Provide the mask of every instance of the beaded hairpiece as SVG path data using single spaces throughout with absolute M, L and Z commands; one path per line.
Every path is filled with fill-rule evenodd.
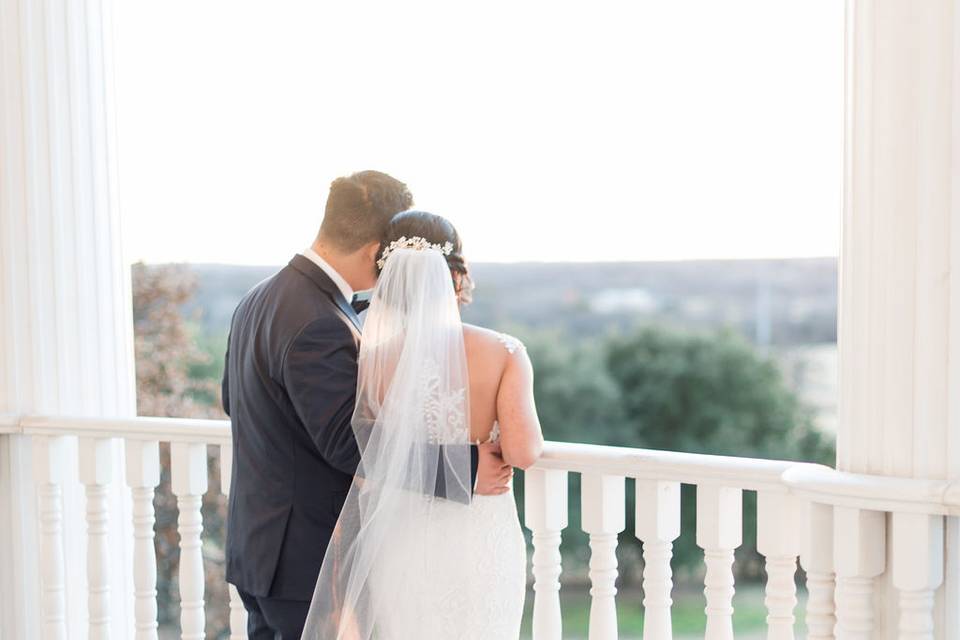
M 382 270 L 386 260 L 392 252 L 398 249 L 412 249 L 420 251 L 429 249 L 438 251 L 447 257 L 453 252 L 453 246 L 451 242 L 445 242 L 443 245 L 431 243 L 422 237 L 416 236 L 409 238 L 403 236 L 393 241 L 384 249 L 380 258 L 377 262 L 377 266 Z

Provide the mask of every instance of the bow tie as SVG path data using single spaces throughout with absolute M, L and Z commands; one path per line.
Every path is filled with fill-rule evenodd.
M 359 297 L 359 295 L 355 294 L 352 299 L 351 304 L 352 307 L 357 314 L 361 313 L 368 308 L 370 303 L 369 299 L 365 297 L 363 298 Z

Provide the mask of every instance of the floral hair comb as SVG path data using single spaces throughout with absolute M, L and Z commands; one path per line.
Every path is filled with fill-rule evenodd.
M 381 256 L 377 262 L 378 268 L 382 270 L 389 255 L 398 249 L 412 249 L 420 251 L 429 249 L 438 251 L 447 257 L 453 252 L 453 246 L 451 242 L 446 242 L 442 245 L 428 242 L 426 239 L 416 236 L 409 238 L 403 236 L 391 242 L 383 251 Z

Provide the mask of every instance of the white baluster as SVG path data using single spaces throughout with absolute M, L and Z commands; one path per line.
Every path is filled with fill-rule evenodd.
M 635 534 L 643 543 L 644 570 L 643 574 L 644 608 L 643 640 L 667 640 L 672 638 L 671 607 L 672 576 L 671 563 L 673 542 L 680 534 L 680 484 L 676 482 L 636 480 Z
M 230 640 L 245 640 L 247 636 L 247 612 L 235 587 L 230 583 L 228 587 L 230 616 L 229 614 Z M 229 496 L 232 470 L 232 444 L 225 444 L 220 446 L 220 471 L 221 491 L 225 496 Z
M 43 639 L 48 640 L 66 640 L 66 623 L 65 570 L 63 550 L 63 538 L 62 471 L 64 467 L 66 442 L 63 437 L 38 437 L 33 437 L 33 473 L 37 489 L 39 505 L 38 512 L 40 539 L 39 547 L 42 591 Z
M 154 500 L 156 487 L 160 480 L 159 445 L 157 441 L 127 440 L 125 454 L 127 483 L 131 490 L 133 501 L 132 511 L 134 540 L 133 574 L 135 603 L 135 640 L 157 640 L 157 609 L 155 535 L 154 529 L 155 521 Z
M 835 635 L 843 640 L 872 640 L 874 632 L 873 589 L 874 578 L 885 571 L 885 516 L 883 512 L 861 510 L 856 508 L 836 506 L 834 510 L 834 561 L 837 577 L 837 623 Z
M 109 567 L 109 544 L 108 489 L 113 476 L 114 440 L 107 438 L 79 438 L 79 477 L 86 490 L 88 605 L 89 617 L 89 637 L 91 639 L 109 639 L 111 626 Z
M 734 488 L 710 485 L 698 485 L 697 490 L 697 543 L 704 551 L 706 570 L 704 591 L 706 599 L 706 623 L 705 640 L 733 640 L 732 616 L 733 612 L 734 580 L 732 569 L 734 550 L 742 543 L 742 490 Z
M 786 493 L 759 491 L 757 497 L 757 551 L 764 556 L 767 575 L 765 604 L 767 608 L 768 640 L 794 640 L 794 610 L 797 601 L 794 576 L 800 551 L 801 518 L 803 514 L 800 501 Z
M 183 640 L 203 640 L 205 623 L 204 606 L 204 574 L 201 543 L 202 523 L 201 507 L 203 495 L 206 491 L 208 481 L 206 445 L 201 443 L 171 443 L 172 489 L 177 498 L 179 512 L 178 525 L 180 540 L 179 582 L 181 603 L 181 636 Z
M 568 476 L 567 471 L 535 469 L 525 471 L 524 482 L 525 506 L 525 524 L 532 532 L 534 549 L 532 563 L 535 596 L 533 610 L 532 632 L 534 640 L 562 640 L 562 626 L 559 594 L 560 590 L 561 556 L 560 551 L 561 533 L 568 523 Z
M 233 584 L 228 584 L 229 600 L 229 614 L 230 640 L 247 640 L 247 633 L 248 615 L 237 590 Z
M 589 473 L 582 475 L 581 499 L 582 529 L 589 534 L 591 553 L 589 574 L 592 586 L 590 592 L 592 597 L 589 619 L 589 640 L 603 640 L 616 639 L 618 635 L 616 605 L 617 549 L 617 534 L 625 529 L 625 483 L 623 477 Z
M 807 640 L 833 640 L 836 622 L 834 601 L 835 595 L 835 579 L 833 553 L 833 506 L 807 502 L 802 512 L 803 516 L 802 529 L 804 533 L 801 556 L 801 563 L 806 572 L 806 582 L 808 594 L 806 609 Z
M 232 444 L 223 444 L 219 446 L 220 460 L 220 475 L 221 493 L 225 496 L 229 496 L 231 486 L 233 462 L 232 453 Z
M 894 586 L 900 590 L 900 604 L 899 639 L 904 640 L 934 640 L 934 623 L 933 612 L 935 591 L 943 581 L 944 516 L 906 513 L 894 513 L 892 517 L 892 575 Z

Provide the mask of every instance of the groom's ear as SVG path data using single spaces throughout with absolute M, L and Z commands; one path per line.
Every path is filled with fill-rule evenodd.
M 369 263 L 375 263 L 378 258 L 380 251 L 381 245 L 379 241 L 375 241 L 367 244 L 362 250 Z

